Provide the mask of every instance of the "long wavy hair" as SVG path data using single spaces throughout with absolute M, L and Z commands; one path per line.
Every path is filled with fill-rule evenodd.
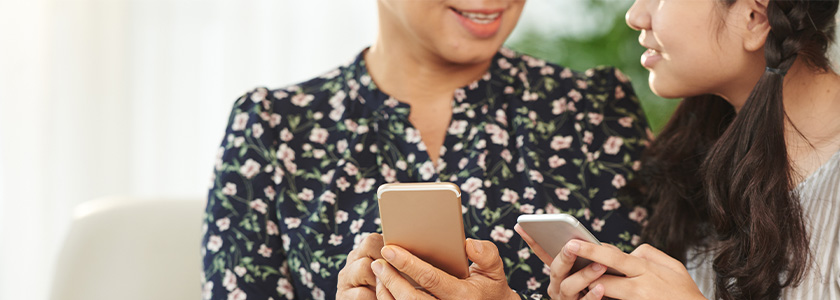
M 798 57 L 814 70 L 829 71 L 831 66 L 826 52 L 833 41 L 838 0 L 770 0 L 767 7 L 768 21 L 771 28 L 764 47 L 766 66 L 780 72 L 765 71 L 738 114 L 730 104 L 719 96 L 705 95 L 684 99 L 669 122 L 643 155 L 641 194 L 653 211 L 643 231 L 643 239 L 685 263 L 688 249 L 695 248 L 713 250 L 716 297 L 724 299 L 777 299 L 784 287 L 799 285 L 811 264 L 808 233 L 798 196 L 793 192 L 794 178 L 785 142 L 786 116 L 782 99 L 783 76 Z M 737 0 L 720 0 L 726 9 Z

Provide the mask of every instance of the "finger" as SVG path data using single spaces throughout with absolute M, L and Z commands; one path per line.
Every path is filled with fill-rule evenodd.
M 431 293 L 439 298 L 459 298 L 460 290 L 457 288 L 459 279 L 427 263 L 400 247 L 392 245 L 387 245 L 382 250 L 382 255 L 393 267 L 409 276 L 419 285 Z M 395 297 L 402 299 L 400 296 L 394 293 Z
M 346 299 L 373 299 L 377 297 L 375 289 L 372 287 L 356 287 L 350 289 L 343 293 L 337 298 Z
M 682 263 L 670 256 L 663 252 L 648 244 L 643 244 L 629 254 L 632 256 L 638 257 L 646 260 L 666 267 L 674 271 L 679 272 L 683 271 L 685 267 Z
M 604 295 L 604 287 L 602 284 L 598 284 L 593 288 L 589 290 L 589 292 L 580 300 L 601 300 Z
M 529 246 L 537 257 L 547 265 L 551 265 L 554 257 L 548 253 L 532 238 L 524 231 L 519 224 L 514 225 L 514 230 L 518 233 Z
M 603 295 L 606 297 L 620 299 L 645 299 L 645 297 L 640 298 L 636 290 L 639 285 L 633 281 L 636 279 L 621 276 L 607 275 L 602 276 L 590 284 L 590 289 L 594 289 L 596 286 L 600 285 L 604 287 L 604 291 Z
M 644 259 L 626 254 L 621 251 L 601 245 L 596 245 L 591 243 L 572 240 L 565 246 L 568 247 L 572 244 L 577 244 L 578 250 L 574 253 L 581 257 L 597 262 L 614 269 L 630 277 L 638 276 L 644 273 L 647 267 Z
M 606 270 L 606 267 L 598 263 L 593 263 L 562 280 L 560 284 L 560 292 L 562 295 L 567 297 L 579 294 L 583 290 L 590 286 L 591 283 L 603 275 Z
M 622 250 L 615 246 L 611 244 L 605 243 L 601 243 L 601 245 L 606 246 L 606 247 L 621 251 L 623 252 Z
M 363 257 L 345 266 L 339 273 L 340 280 L 339 284 L 347 288 L 366 286 L 375 287 L 376 283 L 376 279 L 371 267 L 371 262 L 374 261 L 367 257 Z
M 394 299 L 431 299 L 430 296 L 416 289 L 392 266 L 386 261 L 382 259 L 375 260 L 371 266 L 377 278 L 384 289 L 388 291 L 388 294 L 382 294 L 386 297 L 389 293 Z M 379 296 L 379 291 L 376 295 Z
M 499 254 L 498 249 L 495 244 L 489 241 L 484 241 L 472 239 L 467 239 L 467 256 L 473 263 L 470 267 L 471 274 L 474 273 L 480 274 L 494 280 L 506 280 L 502 259 Z
M 395 300 L 395 298 L 394 297 L 381 281 L 377 279 L 375 295 L 378 300 Z M 355 298 L 358 299 L 360 298 Z
M 359 245 L 359 247 L 351 251 L 348 255 L 346 259 L 348 263 L 356 260 L 362 257 L 368 257 L 374 260 L 381 258 L 380 250 L 384 245 L 383 239 L 381 235 L 377 233 L 372 233 L 364 238 Z
M 548 291 L 552 298 L 568 297 L 561 294 L 561 283 L 565 280 L 574 264 L 577 257 L 574 253 L 579 252 L 579 243 L 573 243 L 569 242 L 562 249 L 550 266 L 550 282 Z

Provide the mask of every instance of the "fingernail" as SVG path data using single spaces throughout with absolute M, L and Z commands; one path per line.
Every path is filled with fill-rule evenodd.
M 591 291 L 594 295 L 599 297 L 604 295 L 604 286 L 601 284 L 599 284 L 595 286 Z
M 598 263 L 593 263 L 592 265 L 592 269 L 597 272 L 599 272 L 603 270 L 604 268 L 604 266 Z
M 482 246 L 480 242 L 476 240 L 471 240 L 471 242 L 475 252 L 479 254 L 483 251 Z
M 371 267 L 373 271 L 376 275 L 378 275 L 382 272 L 383 268 L 382 263 L 378 261 L 374 261 L 371 263 Z
M 575 241 L 571 241 L 567 243 L 565 249 L 565 253 L 570 256 L 576 254 L 580 248 L 580 245 Z
M 395 252 L 389 247 L 384 247 L 381 252 L 381 253 L 385 259 L 390 261 L 391 260 L 395 257 Z

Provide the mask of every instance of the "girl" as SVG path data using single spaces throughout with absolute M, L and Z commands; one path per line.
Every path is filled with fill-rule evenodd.
M 686 97 L 667 126 L 645 153 L 639 194 L 648 200 L 653 210 L 644 232 L 643 239 L 665 252 L 644 245 L 628 255 L 609 247 L 571 241 L 555 260 L 540 249 L 534 249 L 551 267 L 552 279 L 549 294 L 560 299 L 573 299 L 586 287 L 603 292 L 607 297 L 626 299 L 777 299 L 823 299 L 840 297 L 840 248 L 837 241 L 840 227 L 840 75 L 833 72 L 826 54 L 834 35 L 837 0 L 733 0 L 703 1 L 637 0 L 626 15 L 628 25 L 641 32 L 639 40 L 648 50 L 642 55 L 642 63 L 650 72 L 649 84 L 656 93 L 667 98 Z M 569 264 L 577 255 L 595 261 L 592 267 L 568 276 Z M 604 265 L 621 270 L 627 277 L 603 276 Z

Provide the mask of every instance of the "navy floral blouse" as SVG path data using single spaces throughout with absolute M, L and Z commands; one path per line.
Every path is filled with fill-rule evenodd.
M 502 48 L 483 77 L 454 92 L 452 119 L 437 163 L 430 161 L 419 132 L 409 123 L 410 106 L 379 91 L 366 69 L 362 53 L 351 63 L 304 83 L 274 90 L 259 87 L 236 100 L 217 158 L 204 221 L 202 284 L 205 299 L 334 299 L 337 277 L 348 253 L 371 232 L 381 232 L 375 191 L 381 183 L 451 181 L 461 187 L 466 237 L 493 241 L 500 250 L 510 287 L 525 297 L 539 299 L 549 284 L 548 269 L 512 229 L 519 214 L 569 213 L 578 217 L 599 239 L 630 252 L 638 242 L 640 225 L 647 213 L 616 192 L 635 175 L 649 132 L 643 111 L 626 76 L 614 68 L 597 68 L 581 73 Z

